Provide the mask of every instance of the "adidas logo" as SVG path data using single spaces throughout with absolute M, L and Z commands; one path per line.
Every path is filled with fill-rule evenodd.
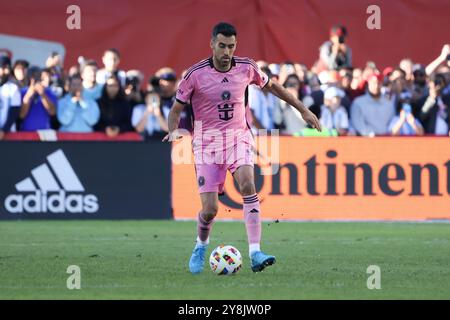
M 225 76 L 222 81 L 221 82 L 221 83 L 225 83 L 229 82 L 227 78 Z
M 55 213 L 65 213 L 66 211 L 72 213 L 96 213 L 99 208 L 97 196 L 90 194 L 84 195 L 85 189 L 79 179 L 62 150 L 60 149 L 47 156 L 48 163 L 42 164 L 31 170 L 31 176 L 19 181 L 15 186 L 16 190 L 20 194 L 12 194 L 7 197 L 4 202 L 5 209 L 11 213 L 44 213 L 48 212 Z
M 259 211 L 258 210 L 254 208 L 254 209 L 251 210 L 250 213 L 259 213 Z

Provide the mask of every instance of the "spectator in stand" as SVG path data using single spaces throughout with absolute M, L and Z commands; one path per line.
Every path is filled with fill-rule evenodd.
M 24 60 L 18 60 L 14 63 L 13 70 L 14 82 L 16 83 L 20 90 L 21 89 L 29 85 L 29 80 L 27 76 L 29 65 L 28 61 Z
M 404 71 L 405 75 L 405 79 L 407 83 L 407 87 L 410 88 L 412 85 L 414 79 L 413 76 L 413 68 L 414 64 L 412 60 L 409 58 L 404 58 L 406 59 L 402 59 L 399 64 L 399 68 Z
M 90 60 L 85 60 L 81 66 L 81 75 L 83 82 L 82 81 L 83 89 L 82 93 L 85 99 L 89 99 L 96 100 L 100 98 L 102 93 L 103 85 L 96 83 L 96 75 L 98 68 L 97 64 L 94 60 L 88 59 Z
M 395 136 L 400 135 L 424 135 L 424 130 L 419 120 L 414 117 L 412 108 L 411 103 L 412 96 L 410 92 L 406 90 L 401 93 L 396 105 L 396 115 L 391 121 L 389 125 L 389 130 L 391 134 Z
M 139 70 L 129 70 L 126 74 L 126 80 L 125 93 L 127 98 L 130 103 L 131 107 L 134 108 L 134 106 L 139 105 L 145 104 L 145 94 L 142 90 L 141 87 L 144 76 Z
M 46 67 L 50 74 L 52 90 L 56 95 L 59 98 L 63 96 L 65 92 L 64 93 L 65 78 L 62 60 L 62 58 L 59 53 L 53 52 L 47 59 L 46 63 Z
M 415 103 L 416 102 L 427 95 L 428 93 L 427 78 L 424 65 L 419 64 L 415 64 L 413 67 L 413 77 L 412 94 L 412 98 L 411 103 Z
M 366 86 L 367 82 L 366 79 L 363 79 L 363 70 L 359 68 L 355 68 L 352 73 L 352 77 L 351 88 L 353 92 L 351 97 L 352 101 L 357 97 L 365 94 L 366 90 Z
M 445 76 L 441 74 L 433 74 L 430 79 L 429 84 L 429 94 L 420 100 L 418 103 L 421 121 L 427 134 L 444 135 L 449 135 L 450 131 L 450 95 L 443 95 L 443 89 L 447 86 Z
M 22 122 L 20 128 L 21 131 L 34 131 L 47 129 L 51 129 L 51 117 L 56 115 L 56 110 L 57 98 L 50 89 L 44 87 L 41 81 L 41 68 L 33 66 L 29 68 L 29 73 L 30 83 L 29 87 L 25 87 L 21 90 L 22 98 L 22 104 L 20 112 L 20 118 Z
M 122 89 L 126 84 L 126 75 L 125 71 L 118 69 L 120 63 L 121 57 L 119 52 L 116 48 L 112 48 L 105 51 L 102 58 L 102 61 L 104 65 L 104 68 L 99 70 L 96 75 L 96 82 L 101 85 L 105 84 L 106 80 L 113 74 L 119 79 Z
M 45 68 L 41 70 L 41 82 L 42 86 L 46 89 L 49 89 L 59 100 L 59 98 L 63 91 L 63 89 L 59 87 L 54 83 L 53 82 L 52 72 L 50 68 Z M 60 123 L 57 118 L 56 114 L 50 117 L 50 128 L 56 130 L 58 130 L 60 126 Z
M 131 108 L 117 75 L 112 74 L 107 78 L 100 97 L 97 101 L 100 111 L 100 118 L 98 123 L 94 126 L 94 130 L 97 131 L 105 132 L 108 137 L 115 137 L 120 133 L 132 131 L 134 130 L 131 124 Z
M 330 39 L 321 45 L 320 50 L 320 60 L 319 65 L 321 65 L 318 70 L 318 72 L 324 70 L 338 70 L 345 67 L 352 67 L 352 50 L 345 42 L 347 35 L 347 31 L 345 27 L 341 25 L 336 25 L 331 28 L 330 33 Z
M 276 114 L 280 115 L 280 100 L 275 96 L 269 92 L 265 92 L 258 87 L 251 84 L 248 89 L 249 94 L 248 98 L 248 102 L 250 109 L 252 113 L 253 123 L 253 127 L 256 129 L 265 129 L 270 130 L 279 127 L 281 120 L 279 115 L 277 118 Z M 271 73 L 269 67 L 263 67 L 261 70 L 266 73 L 269 79 L 276 81 L 274 76 Z
M 148 92 L 145 98 L 145 104 L 141 104 L 134 107 L 132 115 L 132 124 L 136 131 L 142 135 L 143 135 L 144 139 L 148 139 L 151 137 L 157 137 L 162 138 L 168 131 L 168 124 L 166 120 L 161 113 L 160 105 L 161 101 L 159 95 L 155 92 Z
M 324 103 L 324 93 L 327 88 L 334 87 L 340 87 L 340 81 L 339 72 L 335 70 L 323 70 L 319 75 L 319 79 L 321 84 L 320 86 L 320 90 L 316 90 L 312 91 L 311 96 L 314 102 L 310 109 L 316 116 L 320 119 L 321 108 Z M 350 97 L 344 96 L 341 100 L 341 104 L 348 110 L 349 110 L 351 104 Z
M 367 93 L 364 95 L 356 98 L 351 105 L 351 112 L 350 116 L 352 127 L 358 135 L 365 136 L 385 135 L 389 133 L 389 124 L 395 113 L 393 102 L 381 95 L 381 88 L 383 77 L 379 73 L 375 73 L 367 78 Z
M 398 100 L 401 93 L 405 91 L 409 91 L 408 83 L 406 79 L 406 73 L 403 69 L 399 68 L 395 68 L 389 77 L 389 83 L 390 85 L 385 94 L 385 95 L 388 99 L 392 100 L 393 104 L 396 105 Z
M 345 107 L 340 103 L 345 96 L 345 92 L 341 89 L 336 87 L 330 87 L 325 90 L 324 95 L 324 104 L 321 108 L 321 114 L 320 121 L 323 129 L 327 129 L 331 132 L 335 130 L 338 135 L 347 135 L 349 127 L 349 120 L 347 111 Z
M 64 89 L 54 82 L 55 78 L 52 76 L 52 72 L 50 68 L 43 68 L 41 72 L 41 82 L 44 87 L 50 89 L 54 95 L 58 98 L 62 97 L 64 90 Z
M 96 101 L 86 97 L 83 93 L 82 77 L 79 75 L 74 75 L 68 78 L 68 93 L 63 98 L 59 100 L 57 107 L 57 118 L 61 124 L 60 131 L 65 132 L 93 132 L 93 126 L 98 122 L 100 115 L 99 108 Z
M 165 67 L 158 70 L 152 78 L 151 81 L 156 92 L 160 95 L 161 103 L 161 110 L 164 117 L 167 120 L 171 108 L 175 99 L 176 92 L 177 88 L 177 78 L 174 70 L 167 67 Z M 192 125 L 193 123 L 192 108 L 186 106 L 181 113 L 179 128 L 182 128 L 190 131 L 193 129 Z
M 303 119 L 299 111 L 284 101 L 280 101 L 281 111 L 281 117 L 283 125 L 283 129 L 280 131 L 284 134 L 294 135 L 295 134 L 301 134 L 302 130 L 307 127 L 307 123 Z M 296 74 L 290 74 L 287 78 L 283 85 L 296 99 L 299 99 L 300 80 Z
M 353 78 L 352 72 L 352 68 L 341 68 L 343 69 L 339 70 L 339 80 L 340 78 L 339 84 L 340 88 L 346 92 L 349 96 L 351 99 L 350 94 L 351 90 L 352 91 L 351 85 Z
M 11 61 L 9 57 L 5 56 L 1 56 L 0 59 L 0 140 L 3 140 L 5 133 L 12 131 L 16 131 L 16 122 L 18 118 L 21 104 L 21 99 L 20 90 L 17 85 L 13 81 L 11 75 Z

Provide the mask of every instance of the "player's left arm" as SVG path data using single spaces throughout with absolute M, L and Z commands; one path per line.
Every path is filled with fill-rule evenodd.
M 279 98 L 285 101 L 290 105 L 296 108 L 300 112 L 303 119 L 311 126 L 321 132 L 321 127 L 320 123 L 318 119 L 301 101 L 297 99 L 282 86 L 280 84 L 269 79 L 263 90 L 266 92 L 270 92 Z

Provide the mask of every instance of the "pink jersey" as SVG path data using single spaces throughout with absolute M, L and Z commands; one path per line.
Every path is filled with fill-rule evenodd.
M 192 106 L 194 118 L 194 141 L 203 141 L 200 143 L 194 143 L 194 149 L 196 144 L 203 147 L 212 141 L 211 137 L 216 133 L 228 136 L 228 132 L 234 132 L 235 136 L 242 136 L 238 132 L 249 134 L 249 129 L 246 118 L 247 96 L 248 85 L 255 84 L 262 88 L 267 84 L 269 79 L 266 74 L 262 72 L 255 62 L 251 59 L 247 58 L 233 57 L 230 70 L 226 72 L 219 71 L 214 68 L 212 58 L 206 59 L 201 61 L 190 68 L 179 84 L 176 96 L 177 101 L 184 104 L 190 102 Z

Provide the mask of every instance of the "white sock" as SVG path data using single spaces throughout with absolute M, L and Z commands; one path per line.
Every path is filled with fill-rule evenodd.
M 260 249 L 260 245 L 259 243 L 255 243 L 253 244 L 249 244 L 249 252 L 250 258 L 252 254 L 257 251 L 261 251 Z
M 196 247 L 201 246 L 207 246 L 209 243 L 209 237 L 205 240 L 207 241 L 203 241 L 198 237 L 197 236 L 196 243 Z

